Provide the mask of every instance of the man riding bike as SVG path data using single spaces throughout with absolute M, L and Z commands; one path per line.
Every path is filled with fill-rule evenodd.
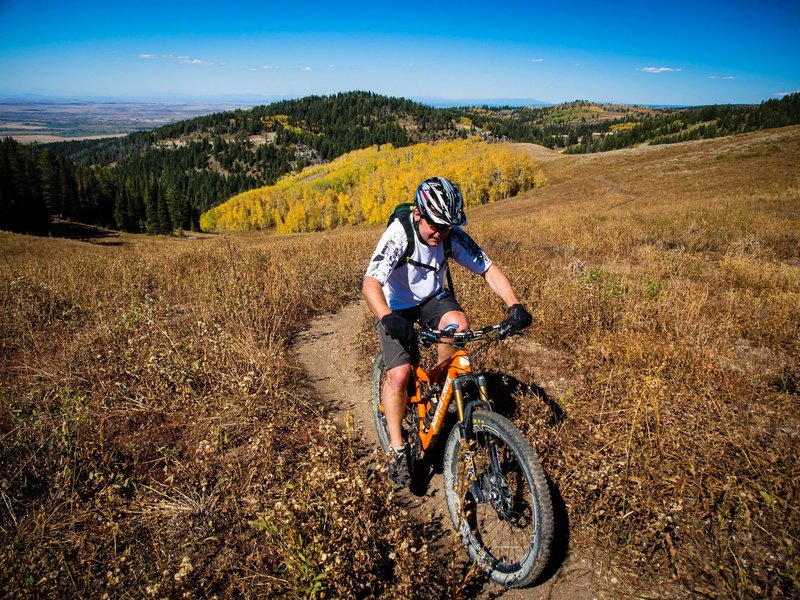
M 422 182 L 416 191 L 413 208 L 391 220 L 379 241 L 364 277 L 362 292 L 371 311 L 378 320 L 377 329 L 386 368 L 386 379 L 381 398 L 384 409 L 391 446 L 388 470 L 390 478 L 398 485 L 408 487 L 411 481 L 402 429 L 402 421 L 407 401 L 407 385 L 414 365 L 419 359 L 419 351 L 413 326 L 414 322 L 436 329 L 455 326 L 459 332 L 469 328 L 467 317 L 451 291 L 445 288 L 448 256 L 472 272 L 483 276 L 490 288 L 508 306 L 506 319 L 514 331 L 530 326 L 532 319 L 530 313 L 521 305 L 504 273 L 461 227 L 467 223 L 463 208 L 463 197 L 458 187 L 444 177 L 433 177 Z M 455 350 L 452 345 L 440 344 L 437 349 L 439 362 L 446 360 Z

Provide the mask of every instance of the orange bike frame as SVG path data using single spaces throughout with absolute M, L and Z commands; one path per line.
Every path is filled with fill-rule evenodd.
M 471 373 L 471 365 L 468 352 L 460 348 L 448 359 L 439 364 L 429 372 L 417 365 L 415 371 L 415 379 L 414 394 L 409 396 L 408 400 L 411 405 L 415 406 L 420 420 L 420 428 L 419 435 L 423 449 L 428 449 L 433 441 L 440 431 L 448 408 L 453 397 L 453 382 L 460 376 Z M 421 391 L 421 383 L 440 383 L 442 387 L 438 395 L 438 404 L 427 431 L 423 430 L 423 424 L 430 405 L 430 399 L 423 399 Z M 460 398 L 457 398 L 459 419 L 463 419 L 463 406 L 461 406 Z

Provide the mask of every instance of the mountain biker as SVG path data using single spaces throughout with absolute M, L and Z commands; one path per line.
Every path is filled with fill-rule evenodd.
M 516 331 L 529 326 L 532 320 L 531 315 L 518 300 L 505 274 L 461 227 L 467 223 L 463 208 L 463 197 L 458 187 L 444 177 L 433 177 L 422 182 L 416 192 L 412 209 L 390 221 L 378 243 L 363 279 L 362 292 L 371 311 L 378 321 L 376 326 L 386 367 L 386 379 L 382 392 L 382 399 L 392 450 L 389 457 L 388 474 L 396 484 L 407 488 L 411 482 L 402 430 L 402 423 L 407 401 L 407 385 L 414 365 L 420 357 L 413 325 L 414 321 L 439 330 L 456 324 L 458 332 L 468 329 L 468 321 L 463 309 L 454 296 L 444 285 L 448 255 L 470 271 L 483 277 L 491 289 L 507 305 L 506 322 Z M 447 359 L 456 351 L 451 345 L 441 344 L 437 347 L 439 363 Z M 408 219 L 412 227 L 403 224 L 401 219 Z M 413 231 L 415 239 L 409 239 L 409 231 Z

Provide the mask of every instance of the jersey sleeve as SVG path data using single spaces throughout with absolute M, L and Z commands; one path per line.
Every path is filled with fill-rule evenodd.
M 472 272 L 478 274 L 483 274 L 488 270 L 492 263 L 491 259 L 467 233 L 459 227 L 455 227 L 451 232 L 452 252 L 452 256 L 455 261 Z
M 408 244 L 403 226 L 398 220 L 394 220 L 384 232 L 378 243 L 375 251 L 373 254 L 365 274 L 378 280 L 383 285 L 385 285 L 390 275 L 396 266 L 401 257 L 405 254 Z

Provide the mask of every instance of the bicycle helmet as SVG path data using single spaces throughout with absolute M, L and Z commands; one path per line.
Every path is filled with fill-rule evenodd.
M 415 195 L 415 204 L 422 216 L 429 222 L 441 225 L 454 226 L 466 225 L 467 221 L 463 208 L 463 198 L 459 188 L 446 178 L 440 177 L 434 177 L 425 180 L 419 186 Z

